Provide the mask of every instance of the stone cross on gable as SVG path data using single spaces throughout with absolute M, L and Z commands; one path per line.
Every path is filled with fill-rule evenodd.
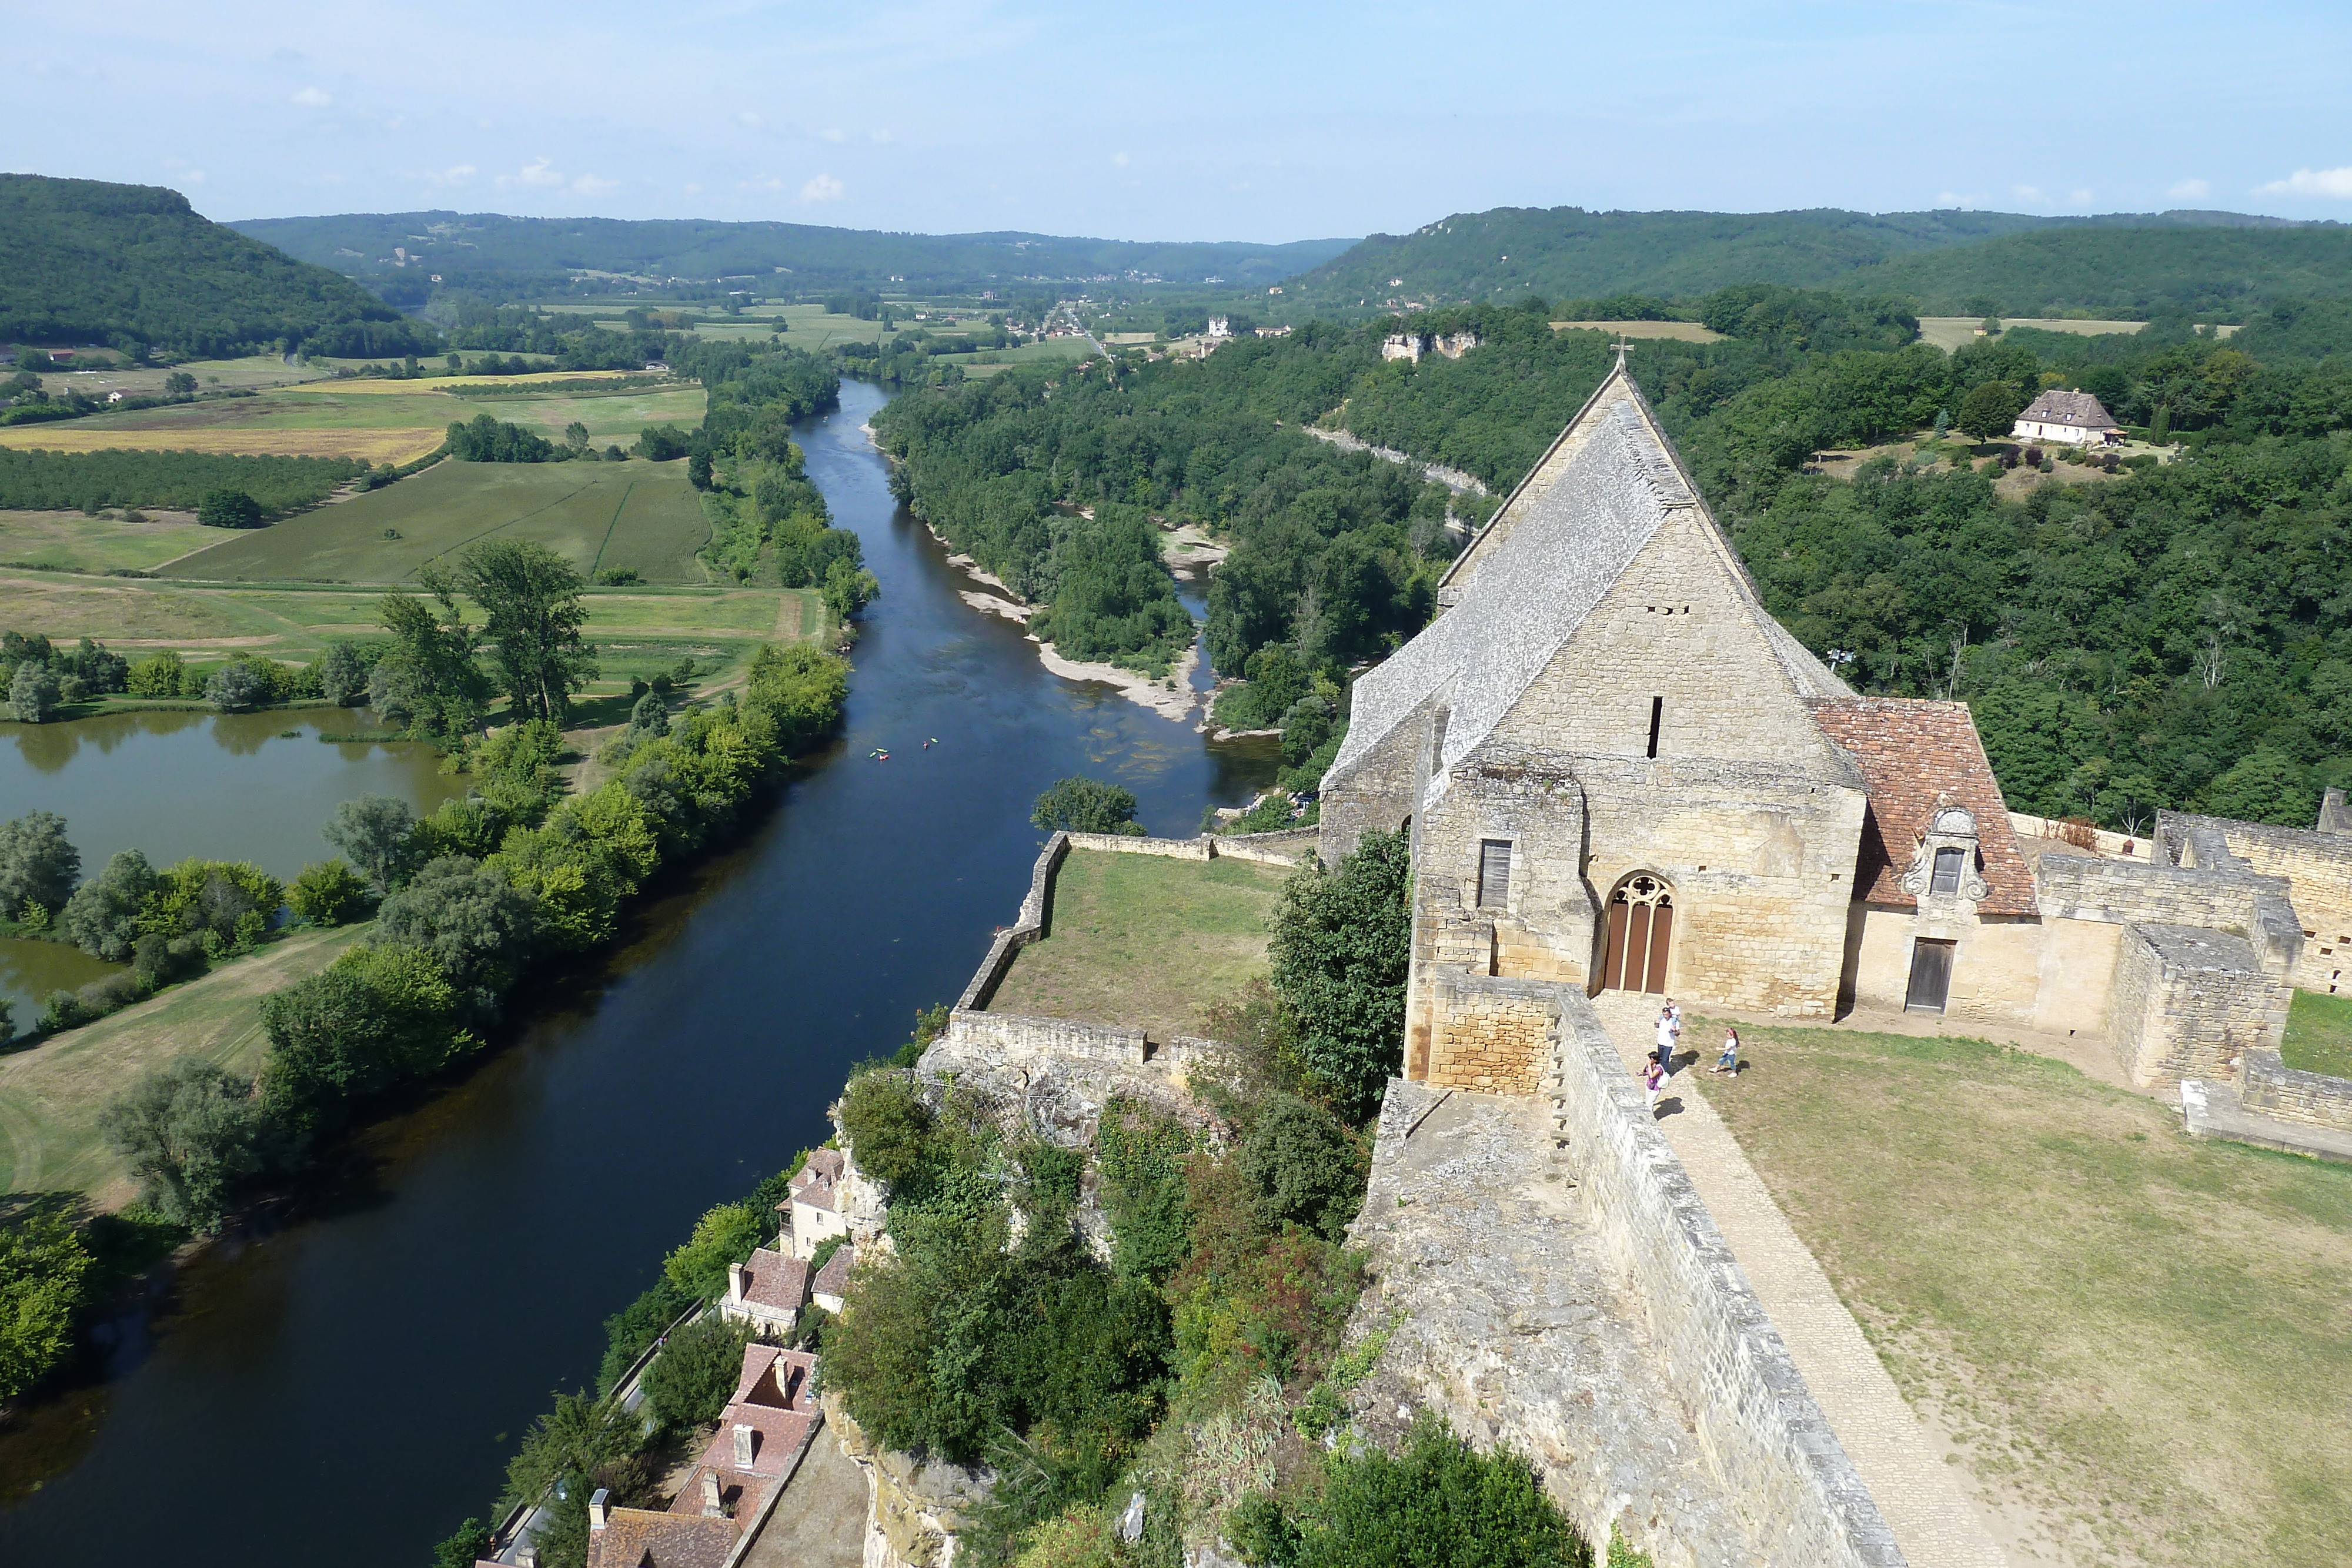
M 1612 345 L 1622 364 L 1626 354 L 1633 350 L 1635 346 L 1621 329 L 1620 339 L 1616 344 Z

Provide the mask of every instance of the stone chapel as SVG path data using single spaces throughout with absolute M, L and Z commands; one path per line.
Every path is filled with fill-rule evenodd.
M 1436 620 L 1356 685 L 1349 731 L 1323 786 L 1319 854 L 1333 864 L 1369 831 L 1407 830 L 1414 871 L 1405 1076 L 1500 1092 L 1533 1092 L 1541 1073 L 1540 1006 L 1513 1000 L 1553 985 L 1673 996 L 1691 1004 L 1824 1019 L 1860 1004 L 2053 1031 L 2105 1035 L 2140 1082 L 2221 1075 L 2249 1049 L 2276 1048 L 2306 932 L 2289 866 L 2250 862 L 2242 824 L 2165 814 L 2151 843 L 2122 847 L 2020 839 L 1964 704 L 1857 695 L 1771 617 L 1619 355 L 1616 366 L 1441 581 Z M 2352 838 L 2305 832 L 2332 859 L 2352 862 Z M 2328 894 L 2320 925 L 2352 923 L 2351 895 Z

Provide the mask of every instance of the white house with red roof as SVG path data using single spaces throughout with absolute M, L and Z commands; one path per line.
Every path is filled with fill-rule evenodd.
M 818 1247 L 830 1237 L 849 1235 L 848 1201 L 851 1174 L 842 1150 L 821 1147 L 810 1153 L 801 1170 L 791 1176 L 788 1197 L 779 1205 L 794 1259 L 812 1260 Z
M 2047 390 L 2040 393 L 2019 416 L 2012 429 L 2012 439 L 2081 445 L 2120 444 L 2125 434 L 2095 395 L 2079 391 Z

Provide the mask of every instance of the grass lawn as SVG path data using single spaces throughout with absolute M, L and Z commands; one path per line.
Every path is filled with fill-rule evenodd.
M 1759 1027 L 1744 1031 L 1753 1071 L 1704 1088 L 1799 1233 L 1830 1276 L 1909 1398 L 1941 1419 L 1986 1483 L 2064 1521 L 2086 1561 L 2174 1564 L 2238 1562 L 2314 1568 L 2342 1563 L 2352 1529 L 2352 1167 L 2183 1135 L 2177 1113 L 2039 1056 L 1973 1040 Z
M 2293 995 L 2282 1051 L 2283 1061 L 2288 1068 L 2352 1079 L 2352 997 L 2296 990 Z
M 76 511 L 0 510 L 0 562 L 97 572 L 116 569 L 148 570 L 222 540 L 222 531 L 198 526 L 190 513 L 151 511 L 137 524 L 122 520 L 121 513 L 93 517 Z
M 265 995 L 327 966 L 366 928 L 355 926 L 332 931 L 299 931 L 255 954 L 90 1025 L 63 1033 L 32 1049 L 0 1058 L 0 1188 L 10 1191 L 80 1191 L 99 1207 L 117 1207 L 132 1196 L 129 1178 L 97 1131 L 98 1113 L 111 1092 L 151 1065 L 184 1053 L 198 1054 L 234 1072 L 252 1073 L 266 1045 L 258 1009 Z
M 1230 859 L 1203 862 L 1073 849 L 1055 875 L 1047 936 L 1022 950 L 989 1005 L 990 1010 L 1143 1028 L 1154 1040 L 1202 1033 L 1202 1008 L 1265 972 L 1274 905 L 1287 870 Z
M 681 387 L 648 387 L 613 392 L 572 392 L 540 396 L 472 396 L 460 400 L 467 408 L 533 430 L 560 444 L 569 424 L 576 421 L 587 427 L 591 443 L 600 453 L 607 444 L 631 445 L 647 426 L 667 424 L 689 431 L 699 425 L 706 413 L 707 393 L 699 385 Z
M 224 580 L 391 582 L 413 580 L 418 569 L 490 535 L 538 540 L 562 555 L 585 575 L 603 566 L 628 566 L 651 581 L 701 583 L 706 578 L 694 554 L 709 540 L 709 528 L 698 494 L 687 484 L 685 462 L 492 464 L 448 460 L 388 486 L 289 517 L 268 528 L 241 532 L 179 564 L 180 575 Z
M 2084 336 L 2137 334 L 2146 328 L 2146 321 L 2000 318 L 2004 328 L 2025 328 Z M 1948 350 L 1972 341 L 1984 319 L 1980 317 L 1919 317 L 1920 340 Z

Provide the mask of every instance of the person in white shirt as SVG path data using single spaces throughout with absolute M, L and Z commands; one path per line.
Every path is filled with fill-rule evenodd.
M 1670 1008 L 1662 1010 L 1656 1022 L 1655 1030 L 1654 1056 L 1664 1076 L 1671 1076 L 1676 1042 L 1676 1022 Z

